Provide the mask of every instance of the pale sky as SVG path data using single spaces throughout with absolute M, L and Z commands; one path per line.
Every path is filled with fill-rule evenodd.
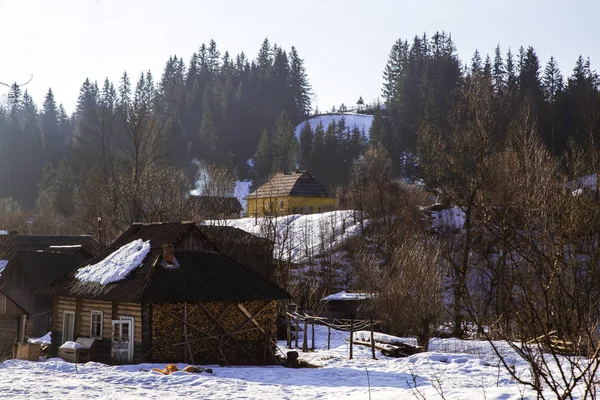
M 305 63 L 315 96 L 312 103 L 322 110 L 341 104 L 353 105 L 361 94 L 368 103 L 380 95 L 383 70 L 392 44 L 399 38 L 412 38 L 427 32 L 429 36 L 439 29 L 451 33 L 463 62 L 470 59 L 475 49 L 492 54 L 496 45 L 500 42 L 504 54 L 510 45 L 515 53 L 520 45 L 534 47 L 543 66 L 551 55 L 555 56 L 564 75 L 570 73 L 579 54 L 590 57 L 593 68 L 600 69 L 600 0 L 559 1 L 555 0 L 432 0 L 426 1 L 378 0 L 0 0 L 0 82 L 26 82 L 33 73 L 33 81 L 26 87 L 39 105 L 51 86 L 59 103 L 63 103 L 69 113 L 73 111 L 80 86 L 86 77 L 101 82 L 107 77 L 116 82 L 124 70 L 136 78 L 143 71 L 150 69 L 158 80 L 169 55 L 183 56 L 187 62 L 200 45 L 214 39 L 222 54 L 227 49 L 233 56 L 243 50 L 249 58 L 254 58 L 265 36 L 285 49 L 296 46 Z

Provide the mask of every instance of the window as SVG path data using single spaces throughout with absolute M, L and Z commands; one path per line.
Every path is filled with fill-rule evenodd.
M 90 338 L 97 338 L 101 339 L 103 331 L 103 311 L 91 311 L 91 317 Z
M 63 315 L 63 343 L 74 340 L 74 333 L 75 313 L 71 311 L 65 311 Z
M 281 200 L 280 203 L 280 209 L 284 209 L 285 204 L 284 200 Z

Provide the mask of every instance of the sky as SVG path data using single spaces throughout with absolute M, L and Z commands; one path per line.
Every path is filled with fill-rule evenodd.
M 383 71 L 392 44 L 399 39 L 410 39 L 425 32 L 429 35 L 442 30 L 451 33 L 463 62 L 468 61 L 475 50 L 491 54 L 499 43 L 504 53 L 510 46 L 515 54 L 519 46 L 533 46 L 543 65 L 553 54 L 565 76 L 570 73 L 579 54 L 590 58 L 593 68 L 600 69 L 600 0 L 559 1 L 555 0 L 451 0 L 408 1 L 400 0 L 59 0 L 0 0 L 0 83 L 27 82 L 32 74 L 34 78 L 26 87 L 40 105 L 49 86 L 68 112 L 74 111 L 79 89 L 86 77 L 101 82 L 107 77 L 116 82 L 125 70 L 135 78 L 143 71 L 151 70 L 157 80 L 170 55 L 182 56 L 187 62 L 200 45 L 214 39 L 221 53 L 237 54 L 242 51 L 253 59 L 265 37 L 285 49 L 295 46 L 303 59 L 314 92 L 313 103 L 323 110 L 342 104 L 354 105 L 360 95 L 369 103 L 380 97 Z M 0 96 L 7 93 L 7 88 L 0 88 Z

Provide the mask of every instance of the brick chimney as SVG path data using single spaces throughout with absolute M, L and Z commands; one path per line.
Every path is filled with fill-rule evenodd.
M 174 265 L 174 248 L 173 244 L 163 244 L 163 259 L 166 264 L 170 266 Z

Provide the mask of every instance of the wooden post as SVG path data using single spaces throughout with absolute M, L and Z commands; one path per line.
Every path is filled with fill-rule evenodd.
M 297 316 L 295 319 L 296 324 L 295 337 L 295 346 L 296 350 L 298 348 L 299 332 L 299 319 Z
M 371 342 L 372 358 L 376 360 L 375 351 L 374 332 L 373 320 L 371 317 L 370 324 L 370 338 Z
M 24 340 L 26 331 L 27 315 L 23 313 L 23 314 L 20 315 L 20 319 L 19 334 L 18 341 L 23 344 Z
M 291 341 L 292 343 L 291 334 L 291 317 L 289 313 L 287 315 L 287 348 L 291 350 L 292 346 Z
M 352 318 L 350 321 L 350 338 L 349 347 L 350 345 L 349 352 L 349 358 L 350 360 L 353 359 L 353 335 L 354 331 L 353 320 Z
M 305 317 L 304 322 L 304 330 L 303 339 L 302 352 L 307 352 L 308 350 L 307 336 L 308 330 L 308 321 Z
M 331 328 L 328 324 L 328 336 L 327 349 L 330 350 L 330 344 L 331 332 Z
M 311 339 L 311 349 L 314 350 L 315 348 L 315 321 L 313 318 L 312 322 Z
M 188 340 L 187 323 L 187 304 L 188 303 L 184 302 L 184 337 L 185 345 L 183 346 L 184 352 L 184 362 L 188 364 L 188 354 L 189 350 L 188 346 L 189 346 Z

